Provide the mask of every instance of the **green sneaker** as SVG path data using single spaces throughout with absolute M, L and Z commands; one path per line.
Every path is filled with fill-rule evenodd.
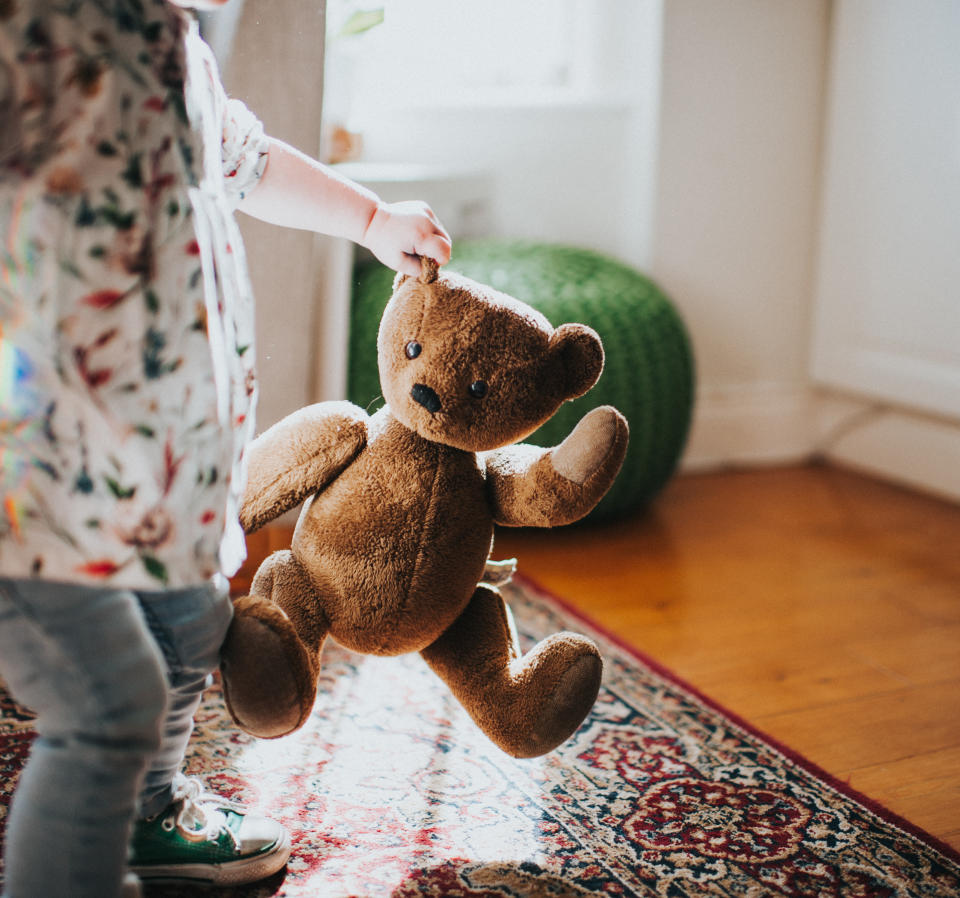
M 245 813 L 243 809 L 212 793 L 205 792 L 199 780 L 182 778 L 175 784 L 174 800 L 162 813 L 135 824 L 130 847 L 129 869 L 143 881 L 188 882 L 215 885 L 239 885 L 256 881 L 272 875 L 285 865 L 290 853 L 289 833 L 279 824 L 266 818 Z

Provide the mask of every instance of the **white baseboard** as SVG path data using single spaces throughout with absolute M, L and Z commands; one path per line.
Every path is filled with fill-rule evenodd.
M 821 454 L 829 460 L 952 501 L 960 501 L 960 423 L 946 419 L 930 417 L 888 407 L 880 407 L 857 426 L 840 436 Z
M 794 464 L 822 458 L 953 501 L 960 501 L 960 422 L 918 414 L 885 403 L 859 399 L 801 385 L 763 384 L 700 389 L 690 435 L 680 470 L 691 472 L 730 467 L 750 467 Z
M 701 387 L 696 400 L 690 436 L 681 464 L 683 470 L 693 471 L 732 466 L 772 465 L 798 463 L 808 458 L 813 444 L 815 424 L 812 393 L 804 387 L 759 384 L 729 387 Z

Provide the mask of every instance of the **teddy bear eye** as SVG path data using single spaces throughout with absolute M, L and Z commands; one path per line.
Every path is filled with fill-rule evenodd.
M 468 392 L 473 398 L 480 399 L 486 395 L 488 387 L 487 388 L 487 383 L 481 380 L 477 380 L 470 384 L 468 388 Z
M 405 347 L 405 353 L 407 358 L 412 360 L 418 357 L 422 351 L 422 347 L 420 343 L 416 341 L 409 341 Z

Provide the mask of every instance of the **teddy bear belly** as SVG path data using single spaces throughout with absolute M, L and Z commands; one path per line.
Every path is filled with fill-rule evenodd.
M 434 493 L 429 490 L 394 490 L 382 481 L 369 490 L 361 488 L 350 503 L 339 502 L 334 489 L 315 497 L 304 507 L 294 535 L 292 549 L 314 583 L 333 638 L 350 650 L 370 654 L 391 655 L 421 650 L 437 639 L 465 608 L 481 579 L 492 541 L 493 527 L 480 480 L 474 488 Z M 410 496 L 445 496 L 445 503 L 411 500 Z
M 420 651 L 436 640 L 462 612 L 471 598 L 482 575 L 490 544 L 489 538 L 468 547 L 463 541 L 445 548 L 456 561 L 451 565 L 422 563 L 412 570 L 403 563 L 403 553 L 390 564 L 382 563 L 394 554 L 389 544 L 379 543 L 381 566 L 374 571 L 359 558 L 338 558 L 328 554 L 322 570 L 313 567 L 309 571 L 323 598 L 324 609 L 330 622 L 330 634 L 337 642 L 351 650 L 368 654 L 391 655 Z
M 395 602 L 366 600 L 359 615 L 356 610 L 346 615 L 338 614 L 331 623 L 330 634 L 338 643 L 353 651 L 366 654 L 389 656 L 421 651 L 434 642 L 459 616 L 469 601 L 476 586 L 476 581 L 456 595 L 451 591 L 444 602 L 438 603 L 436 596 L 429 591 L 409 590 L 404 597 L 394 596 Z

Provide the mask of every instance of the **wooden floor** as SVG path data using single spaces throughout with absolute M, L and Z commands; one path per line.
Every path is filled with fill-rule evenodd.
M 937 837 L 960 849 L 960 508 L 829 466 L 676 477 L 648 512 L 615 524 L 581 525 L 549 531 L 504 530 L 497 534 L 494 558 L 518 557 L 519 569 L 755 725 Z M 251 559 L 285 543 L 290 534 L 279 529 L 251 538 Z

